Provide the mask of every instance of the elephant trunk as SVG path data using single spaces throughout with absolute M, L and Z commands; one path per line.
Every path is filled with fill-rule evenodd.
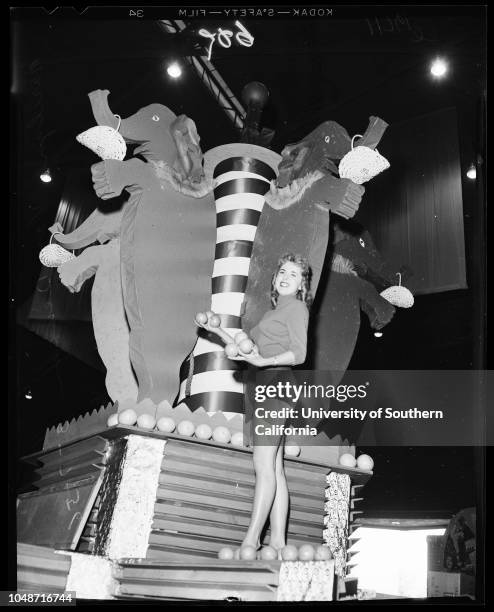
M 354 269 L 360 278 L 369 282 L 373 285 L 378 292 L 380 292 L 389 287 L 398 283 L 398 278 L 394 270 L 391 270 L 391 268 L 383 263 L 383 265 L 375 267 L 358 262 L 354 264 Z
M 94 117 L 98 125 L 110 126 L 116 129 L 119 123 L 119 120 L 111 110 L 108 104 L 108 100 L 109 90 L 99 90 L 101 89 L 88 93 Z
M 96 209 L 85 221 L 72 232 L 65 234 L 63 232 L 63 227 L 60 223 L 56 223 L 48 229 L 54 237 L 55 241 L 70 250 L 83 248 L 97 241 L 103 243 L 116 237 L 119 236 L 121 220 L 123 209 L 109 213 L 104 213 Z
M 356 141 L 356 146 L 365 146 L 370 148 L 375 149 L 379 143 L 384 133 L 388 126 L 388 124 L 384 121 L 378 117 L 372 116 L 369 119 L 369 124 L 367 129 L 365 133 L 362 138 Z

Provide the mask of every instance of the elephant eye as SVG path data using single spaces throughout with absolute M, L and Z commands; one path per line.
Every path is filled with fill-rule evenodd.
M 361 238 L 359 238 L 359 242 L 362 247 L 365 248 L 365 241 Z
M 159 121 L 160 119 L 161 118 L 157 115 L 153 115 L 152 120 L 155 121 Z

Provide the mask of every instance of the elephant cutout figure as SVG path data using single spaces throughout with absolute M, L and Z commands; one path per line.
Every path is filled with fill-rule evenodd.
M 327 277 L 318 300 L 319 305 L 313 327 L 313 334 L 316 346 L 313 358 L 313 369 L 330 371 L 341 378 L 347 369 L 354 351 L 360 326 L 360 311 L 365 312 L 373 329 L 380 330 L 390 322 L 396 311 L 395 307 L 380 295 L 381 291 L 395 284 L 398 272 L 402 273 L 403 278 L 408 278 L 411 274 L 411 270 L 403 266 L 399 269 L 395 269 L 383 259 L 376 247 L 369 232 L 358 221 L 338 219 L 333 222 L 333 243 L 326 256 Z
M 361 322 L 361 310 L 368 316 L 371 327 L 376 330 L 380 330 L 390 323 L 396 312 L 396 308 L 380 295 L 381 291 L 395 284 L 396 274 L 399 270 L 404 279 L 412 275 L 412 271 L 405 265 L 398 270 L 384 260 L 375 246 L 370 233 L 358 222 L 335 217 L 331 224 L 332 243 L 327 250 L 319 292 L 314 307 L 315 313 L 309 328 L 309 340 L 312 348 L 307 367 L 319 373 L 321 383 L 336 385 L 341 383 L 354 353 Z M 295 426 L 311 425 L 318 429 L 322 440 L 332 440 L 337 433 L 354 444 L 361 434 L 362 425 L 357 421 L 338 421 L 336 431 L 334 421 L 323 419 L 300 419 Z M 326 400 L 325 409 L 329 409 L 332 400 Z
M 121 281 L 121 292 L 128 329 L 128 356 L 137 380 L 137 401 L 149 399 L 156 403 L 166 400 L 172 402 L 178 391 L 178 374 L 180 363 L 190 351 L 196 339 L 193 317 L 207 299 L 214 255 L 215 214 L 211 182 L 206 179 L 202 168 L 203 158 L 194 121 L 183 115 L 177 116 L 163 104 L 152 104 L 140 109 L 132 116 L 121 119 L 111 111 L 108 102 L 109 90 L 97 90 L 88 94 L 97 125 L 116 128 L 127 143 L 136 144 L 132 158 L 124 160 L 107 159 L 91 166 L 94 191 L 104 201 L 117 197 L 126 189 L 130 197 L 112 219 L 114 227 L 108 232 L 108 216 L 97 210 L 69 236 L 55 236 L 57 242 L 69 248 L 82 248 L 97 240 L 103 241 L 108 234 L 118 238 L 120 255 L 119 277 Z M 62 281 L 74 290 L 95 267 L 93 261 L 97 252 L 93 250 L 71 268 L 88 266 L 78 273 L 64 266 L 59 270 Z M 112 256 L 116 253 L 116 244 Z
M 246 288 L 244 324 L 249 328 L 253 327 L 270 307 L 270 278 L 266 271 L 275 269 L 278 256 L 287 251 L 297 252 L 308 259 L 312 270 L 312 290 L 315 295 L 323 269 L 329 234 L 329 211 L 339 218 L 346 219 L 352 218 L 357 212 L 365 192 L 365 188 L 339 176 L 337 163 L 351 150 L 351 139 L 345 128 L 333 121 L 326 121 L 315 129 L 300 142 L 286 146 L 283 150 L 276 181 L 272 181 L 270 190 L 265 196 L 267 205 L 263 211 L 253 249 L 248 283 Z M 370 116 L 367 131 L 356 144 L 376 148 L 388 124 L 378 117 Z
M 62 284 L 72 293 L 79 292 L 83 284 L 91 277 L 95 277 L 91 294 L 91 304 L 93 327 L 98 352 L 107 371 L 105 381 L 107 392 L 112 401 L 121 404 L 126 400 L 137 400 L 137 384 L 129 356 L 129 328 L 123 302 L 120 268 L 120 228 L 123 209 L 106 212 L 97 209 L 78 227 L 74 231 L 64 234 L 60 223 L 56 223 L 48 229 L 57 242 L 68 249 L 85 249 L 81 254 L 59 266 L 57 270 Z
M 115 238 L 104 244 L 88 247 L 79 256 L 59 266 L 58 271 L 61 282 L 72 292 L 78 292 L 85 281 L 94 276 L 95 278 L 91 293 L 91 303 L 93 327 L 98 352 L 107 370 L 105 382 L 107 391 L 112 401 L 120 404 L 137 399 L 137 384 L 129 357 L 129 329 L 123 303 L 120 269 L 120 238 Z

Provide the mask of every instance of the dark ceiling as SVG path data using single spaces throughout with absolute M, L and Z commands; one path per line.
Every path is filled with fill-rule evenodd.
M 463 7 L 370 7 L 336 10 L 331 18 L 242 19 L 255 41 L 250 49 L 234 44 L 228 50 L 215 43 L 211 60 L 238 100 L 245 85 L 255 80 L 265 83 L 271 94 L 262 118 L 263 125 L 276 131 L 271 146 L 278 153 L 285 144 L 299 140 L 323 121 L 331 118 L 346 127 L 350 135 L 364 131 L 370 115 L 377 115 L 392 124 L 451 106 L 457 107 L 462 164 L 468 166 L 474 158 L 479 98 L 484 87 L 485 7 L 472 5 Z M 29 245 L 46 242 L 46 228 L 51 224 L 59 202 L 67 170 L 77 167 L 88 168 L 94 161 L 94 155 L 77 143 L 74 136 L 95 124 L 86 94 L 96 88 L 109 89 L 111 109 L 123 117 L 152 102 L 162 102 L 177 113 L 187 114 L 196 121 L 204 150 L 238 139 L 238 133 L 193 69 L 186 64 L 183 78 L 173 81 L 163 70 L 167 61 L 188 53 L 199 39 L 198 32 L 202 27 L 214 32 L 218 27 L 235 29 L 234 19 L 189 19 L 185 32 L 175 36 L 165 33 L 156 20 L 94 19 L 90 10 L 80 17 L 74 9 L 60 8 L 50 16 L 44 10 L 13 11 L 12 32 L 12 90 L 16 115 L 14 143 L 18 146 L 18 178 L 23 190 L 18 196 L 19 231 Z M 428 73 L 428 62 L 438 54 L 448 57 L 451 75 L 442 82 L 434 82 Z M 46 164 L 56 171 L 55 180 L 48 186 L 39 182 L 39 169 Z M 28 254 L 22 297 L 28 297 L 33 281 Z M 467 184 L 464 205 L 468 233 L 472 189 Z M 163 10 L 163 17 L 176 17 L 177 10 Z M 381 144 L 385 155 L 386 139 Z
M 376 114 L 393 123 L 447 106 L 460 105 L 478 96 L 482 74 L 483 24 L 481 7 L 410 10 L 405 7 L 389 8 L 378 19 L 372 6 L 348 18 L 242 20 L 256 40 L 250 49 L 234 44 L 228 50 L 214 44 L 212 62 L 238 99 L 244 85 L 254 80 L 264 82 L 272 94 L 263 121 L 277 131 L 272 147 L 278 151 L 288 142 L 298 139 L 328 118 L 341 122 L 351 133 L 364 129 L 370 114 Z M 25 155 L 34 162 L 40 158 L 40 143 L 49 156 L 67 163 L 83 160 L 82 149 L 73 139 L 79 130 L 94 125 L 86 94 L 93 89 L 104 88 L 111 90 L 110 100 L 116 112 L 124 116 L 151 102 L 162 102 L 177 112 L 184 112 L 197 122 L 205 149 L 235 138 L 229 121 L 189 67 L 181 80 L 173 81 L 164 73 L 164 62 L 191 49 L 200 27 L 213 31 L 219 26 L 235 29 L 232 21 L 195 20 L 188 22 L 187 30 L 178 36 L 166 35 L 156 21 L 129 21 L 64 19 L 65 10 L 56 18 L 14 23 L 14 60 L 13 89 L 22 101 L 26 132 Z M 437 54 L 447 55 L 452 69 L 450 77 L 439 85 L 428 78 L 428 61 Z
M 479 100 L 485 87 L 485 6 L 470 5 L 461 7 L 370 7 L 348 10 L 340 18 L 337 6 L 332 18 L 304 19 L 240 19 L 256 39 L 252 47 L 213 48 L 212 62 L 238 99 L 245 84 L 255 80 L 263 82 L 270 91 L 270 98 L 262 123 L 276 131 L 272 146 L 278 153 L 285 143 L 296 141 L 329 118 L 343 124 L 351 135 L 366 128 L 369 115 L 378 115 L 391 124 L 454 105 L 458 111 L 461 164 L 467 168 L 478 151 Z M 166 35 L 155 20 L 102 20 L 74 16 L 72 9 L 60 9 L 51 17 L 39 11 L 12 21 L 12 78 L 15 174 L 12 260 L 16 270 L 12 296 L 21 305 L 33 292 L 40 270 L 37 253 L 44 246 L 59 203 L 67 170 L 92 164 L 95 157 L 75 141 L 76 134 L 94 125 L 87 95 L 92 89 L 109 89 L 112 109 L 124 117 L 152 102 L 160 102 L 195 119 L 204 150 L 239 139 L 237 132 L 190 66 L 181 80 L 171 81 L 163 70 L 167 59 L 187 51 L 197 40 L 197 29 L 234 28 L 233 19 L 220 22 L 212 18 L 189 20 L 185 36 Z M 478 330 L 473 322 L 481 306 L 478 282 L 469 277 L 469 290 L 421 297 L 407 320 L 393 322 L 381 342 L 376 342 L 367 323 L 363 322 L 353 367 L 468 368 L 479 364 Z M 103 376 L 20 329 L 17 344 L 19 394 L 27 386 L 39 388 L 38 397 L 53 401 L 52 420 L 65 413 L 69 417 L 95 407 L 86 405 L 104 396 Z M 468 271 L 478 259 L 479 223 L 474 219 L 478 204 L 476 188 L 466 183 L 463 192 Z M 467 471 L 460 479 L 465 488 L 438 501 L 436 510 L 453 509 L 471 502 L 474 487 Z M 428 73 L 428 62 L 437 55 L 445 55 L 450 62 L 450 77 L 435 83 Z M 456 467 L 473 465 L 473 456 L 445 450 L 441 457 L 442 480 L 448 472 L 448 455 Z M 390 464 L 387 479 L 380 489 L 377 480 L 375 498 L 398 489 L 400 477 Z M 39 170 L 46 163 L 57 170 L 51 185 L 39 182 Z M 409 345 L 416 364 L 395 361 L 403 345 Z M 427 486 L 422 483 L 416 491 L 417 510 L 424 506 Z M 418 456 L 433 453 L 433 462 L 440 453 L 433 449 L 418 449 Z M 397 454 L 399 461 L 405 460 L 406 448 Z M 176 11 L 162 15 L 166 18 L 178 18 Z M 79 398 L 73 397 L 75 385 L 79 385 Z M 32 402 L 20 410 L 33 411 Z

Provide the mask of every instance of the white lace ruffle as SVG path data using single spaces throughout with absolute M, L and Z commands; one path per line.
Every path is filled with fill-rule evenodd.
M 334 561 L 312 561 L 308 562 L 294 561 L 286 561 L 281 564 L 279 578 L 279 582 L 277 596 L 277 601 L 331 601 L 333 597 L 334 569 Z
M 282 188 L 278 188 L 272 180 L 270 184 L 270 190 L 265 196 L 265 201 L 273 208 L 279 210 L 286 208 L 300 200 L 307 189 L 318 180 L 325 176 L 321 171 L 317 170 L 297 179 L 293 180 L 286 186 Z
M 119 132 L 110 126 L 96 126 L 87 130 L 76 136 L 76 140 L 91 150 L 104 160 L 112 159 L 122 161 L 125 157 L 127 150 L 125 140 Z
M 181 176 L 179 172 L 163 161 L 158 162 L 151 160 L 156 175 L 160 181 L 170 187 L 177 192 L 189 197 L 201 198 L 212 192 L 215 187 L 216 183 L 213 179 L 204 178 L 199 184 L 189 182 Z
M 75 258 L 75 255 L 59 245 L 53 244 L 49 244 L 42 249 L 39 254 L 40 261 L 44 266 L 49 267 L 58 267 L 67 262 Z
M 335 561 L 335 573 L 340 577 L 344 577 L 346 573 L 346 556 L 348 531 L 350 489 L 350 477 L 346 474 L 340 474 L 332 471 L 327 477 L 327 481 L 328 487 L 325 492 L 326 499 L 324 523 L 326 527 L 323 533 L 324 540 L 328 545 Z
M 414 298 L 412 294 L 406 287 L 400 285 L 396 285 L 389 287 L 380 293 L 381 296 L 393 305 L 403 308 L 408 308 L 414 305 Z
M 378 153 L 378 151 L 365 146 L 357 146 L 347 153 L 341 160 L 338 168 L 340 177 L 349 179 L 358 184 L 362 184 L 368 181 L 383 171 L 390 167 L 388 160 Z

